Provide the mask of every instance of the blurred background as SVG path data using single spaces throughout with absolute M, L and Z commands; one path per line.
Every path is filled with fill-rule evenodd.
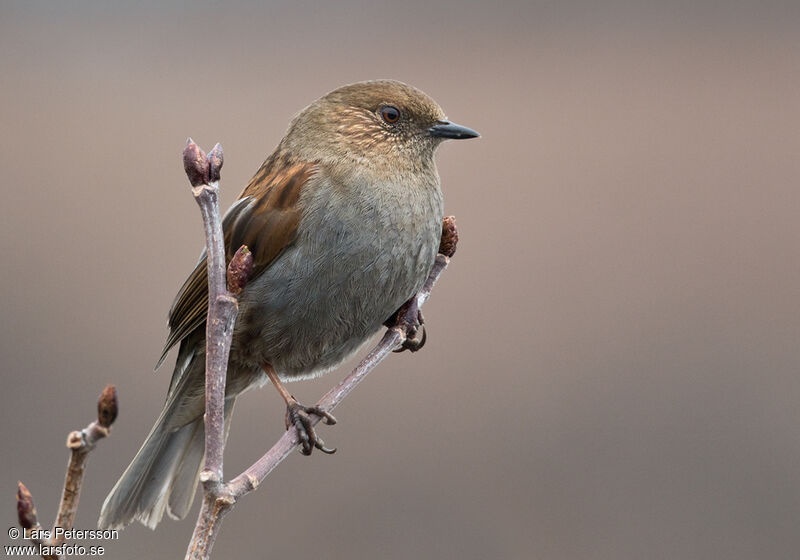
M 321 431 L 337 455 L 292 456 L 227 518 L 215 548 L 216 557 L 540 559 L 790 559 L 800 551 L 800 263 L 800 189 L 800 4 L 793 2 L 387 2 L 0 2 L 0 151 L 3 163 L 0 215 L 0 370 L 2 526 L 15 526 L 14 485 L 21 478 L 33 492 L 43 525 L 52 524 L 67 459 L 65 435 L 93 419 L 97 395 L 107 382 L 118 385 L 121 412 L 112 434 L 91 456 L 76 527 L 94 528 L 103 498 L 135 453 L 162 406 L 174 358 L 152 373 L 164 339 L 166 310 L 202 248 L 201 220 L 182 170 L 180 153 L 188 135 L 207 149 L 219 140 L 226 148 L 221 197 L 226 208 L 281 137 L 291 117 L 315 98 L 344 83 L 388 76 L 416 85 L 438 100 L 453 120 L 481 131 L 481 140 L 443 145 L 438 156 L 448 214 L 457 216 L 461 237 L 458 253 L 425 309 L 430 340 L 422 353 L 391 356 L 336 412 L 340 424 Z M 226 473 L 238 474 L 283 433 L 283 404 L 267 387 L 240 399 L 227 450 Z M 165 520 L 155 533 L 136 524 L 105 546 L 111 559 L 183 558 L 197 509 L 183 522 Z M 349 371 L 344 367 L 320 379 L 290 387 L 299 400 L 311 403 Z

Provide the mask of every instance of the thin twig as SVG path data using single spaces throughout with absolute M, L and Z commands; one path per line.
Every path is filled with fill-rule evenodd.
M 184 150 L 184 165 L 195 198 L 201 210 L 206 240 L 209 302 L 206 326 L 205 421 L 205 462 L 200 477 L 204 490 L 201 510 L 187 553 L 188 558 L 207 558 L 217 534 L 220 504 L 224 504 L 223 494 L 227 491 L 223 484 L 224 424 L 224 405 L 227 368 L 233 329 L 238 311 L 238 300 L 228 289 L 228 279 L 234 293 L 238 294 L 247 282 L 252 266 L 253 258 L 246 246 L 241 247 L 233 257 L 226 273 L 226 258 L 218 199 L 220 172 L 223 162 L 223 151 L 219 142 L 207 156 L 190 138 Z
M 66 445 L 72 452 L 66 475 L 61 501 L 54 528 L 58 527 L 67 530 L 73 528 L 88 456 L 99 440 L 108 436 L 110 432 L 110 427 L 116 418 L 118 409 L 116 391 L 113 386 L 108 385 L 101 394 L 98 403 L 98 420 L 92 422 L 84 430 L 71 432 L 68 436 Z M 59 545 L 65 541 L 62 533 L 54 533 L 52 544 Z
M 207 491 L 222 481 L 224 441 L 224 403 L 227 367 L 233 327 L 238 310 L 237 301 L 227 290 L 224 240 L 219 209 L 218 194 L 220 172 L 223 162 L 222 146 L 217 143 L 208 156 L 189 138 L 184 151 L 184 166 L 192 187 L 192 193 L 201 210 L 207 249 L 207 268 L 209 303 L 206 325 L 206 331 L 205 434 L 205 465 L 200 477 Z
M 78 506 L 88 456 L 99 440 L 109 435 L 111 426 L 117 417 L 118 405 L 116 390 L 113 385 L 107 385 L 98 399 L 98 418 L 82 430 L 70 432 L 67 439 L 67 446 L 71 451 L 59 508 L 52 531 L 45 532 L 39 523 L 31 494 L 22 482 L 18 483 L 17 503 L 19 523 L 30 537 L 31 541 L 43 550 L 60 546 L 65 542 L 65 534 L 74 527 L 74 521 Z M 59 556 L 45 551 L 41 557 L 58 560 Z M 48 537 L 42 539 L 41 535 L 48 533 Z

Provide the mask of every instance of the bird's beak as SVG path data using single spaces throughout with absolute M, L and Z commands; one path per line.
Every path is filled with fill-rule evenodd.
M 433 137 L 452 139 L 466 139 L 480 137 L 479 133 L 469 128 L 447 121 L 438 121 L 436 124 L 428 129 L 428 133 Z

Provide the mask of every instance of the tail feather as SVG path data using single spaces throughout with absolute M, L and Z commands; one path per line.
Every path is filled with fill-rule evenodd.
M 191 507 L 196 490 L 200 471 L 198 465 L 202 464 L 204 457 L 204 444 L 205 434 L 203 422 L 198 422 L 190 437 L 188 444 L 184 448 L 184 452 L 175 468 L 169 488 L 161 496 L 168 497 L 166 501 L 167 513 L 172 519 L 181 519 L 185 517 Z
M 136 519 L 153 530 L 161 520 L 166 511 L 172 518 L 184 518 L 191 506 L 204 456 L 204 427 L 202 415 L 195 420 L 175 430 L 168 428 L 178 409 L 174 402 L 168 401 L 159 418 L 137 454 L 107 497 L 102 507 L 98 527 L 103 528 L 123 528 Z M 228 397 L 225 404 L 226 436 L 235 397 Z
M 191 507 L 193 499 L 197 486 L 200 470 L 197 466 L 203 462 L 205 438 L 204 426 L 202 422 L 197 422 L 198 428 L 193 432 L 191 441 L 187 444 L 183 455 L 173 477 L 173 482 L 169 492 L 169 498 L 167 506 L 167 514 L 174 519 L 181 519 L 185 517 Z M 230 420 L 235 402 L 235 397 L 225 399 L 224 418 L 225 440 L 230 426 Z

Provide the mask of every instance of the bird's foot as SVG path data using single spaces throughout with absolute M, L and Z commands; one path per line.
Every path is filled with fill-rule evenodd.
M 313 426 L 311 415 L 315 415 L 319 417 L 328 425 L 332 425 L 336 423 L 336 419 L 329 413 L 316 406 L 305 406 L 299 403 L 296 399 L 292 398 L 292 401 L 287 405 L 286 418 L 286 425 L 287 431 L 291 426 L 295 427 L 301 447 L 301 452 L 305 455 L 310 455 L 315 447 L 324 453 L 331 454 L 335 452 L 336 448 L 331 449 L 326 447 L 324 441 L 317 434 Z
M 390 328 L 397 326 L 402 327 L 406 333 L 406 339 L 394 352 L 402 352 L 406 350 L 413 352 L 420 350 L 425 344 L 427 339 L 427 335 L 424 323 L 424 318 L 421 311 L 418 306 L 416 297 L 412 297 L 391 316 L 384 324 Z

